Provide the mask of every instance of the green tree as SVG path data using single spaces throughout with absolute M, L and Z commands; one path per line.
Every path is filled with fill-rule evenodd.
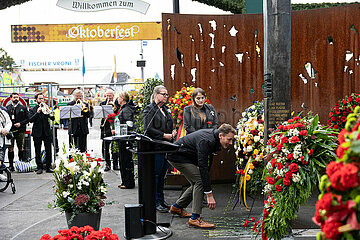
M 2 69 L 12 71 L 13 69 L 12 65 L 15 63 L 15 62 L 12 57 L 8 55 L 8 54 L 4 49 L 0 48 L 0 66 Z

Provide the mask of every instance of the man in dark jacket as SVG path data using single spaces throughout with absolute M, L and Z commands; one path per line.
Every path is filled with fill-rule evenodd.
M 28 122 L 28 112 L 27 107 L 22 105 L 19 101 L 19 94 L 15 92 L 10 95 L 12 103 L 7 106 L 7 111 L 13 124 L 11 130 L 14 134 L 14 138 L 11 141 L 11 146 L 9 147 L 8 158 L 9 158 L 10 170 L 14 171 L 13 163 L 14 159 L 14 147 L 15 139 L 17 144 L 18 150 L 18 156 L 20 161 L 24 161 L 24 145 L 26 126 Z
M 114 99 L 114 91 L 110 89 L 108 89 L 106 93 L 106 100 L 100 103 L 100 106 L 109 105 L 113 106 L 114 113 L 118 114 L 120 107 L 116 100 L 115 102 Z M 107 171 L 111 170 L 110 150 L 110 146 L 111 142 L 110 141 L 106 141 L 102 140 L 102 153 L 104 160 L 105 158 L 106 166 L 104 170 Z M 113 136 L 110 122 L 106 118 L 102 118 L 100 127 L 101 133 L 101 139 L 102 139 L 106 138 L 105 137 Z M 113 161 L 113 169 L 116 170 L 120 170 L 118 160 L 118 152 L 114 152 L 112 151 L 111 153 Z
M 69 124 L 69 130 L 68 130 L 70 145 L 74 143 L 76 148 L 80 150 L 80 152 L 86 152 L 87 146 L 87 135 L 89 134 L 88 123 L 88 119 L 90 114 L 89 111 L 89 106 L 88 104 L 83 102 L 83 92 L 79 89 L 77 89 L 73 91 L 74 100 L 68 103 L 69 106 L 74 105 L 80 102 L 82 102 L 84 107 L 81 111 L 81 117 L 77 118 L 71 118 Z
M 210 155 L 218 151 L 223 147 L 225 149 L 232 145 L 236 131 L 230 124 L 223 124 L 217 129 L 202 129 L 181 138 L 174 143 L 180 145 L 179 152 L 168 154 L 167 158 L 172 166 L 180 171 L 184 175 L 191 185 L 170 208 L 170 213 L 177 214 L 183 217 L 190 217 L 188 225 L 201 228 L 212 228 L 216 225 L 205 222 L 200 217 L 202 209 L 203 194 L 206 194 L 208 206 L 211 210 L 215 209 L 216 203 L 211 188 L 209 172 L 210 168 L 208 159 Z M 192 209 L 192 214 L 188 213 L 184 210 L 191 202 L 193 200 Z
M 41 159 L 41 146 L 43 141 L 44 143 L 46 155 L 46 172 L 53 173 L 53 171 L 51 168 L 52 158 L 51 147 L 52 139 L 52 135 L 50 129 L 49 119 L 53 120 L 55 119 L 54 115 L 50 115 L 49 113 L 43 113 L 43 107 L 39 106 L 44 103 L 44 97 L 42 93 L 36 93 L 35 98 L 37 105 L 30 109 L 30 116 L 29 121 L 33 123 L 32 134 L 34 143 L 35 151 L 35 156 L 37 167 L 37 174 L 41 174 L 43 171 L 43 165 Z

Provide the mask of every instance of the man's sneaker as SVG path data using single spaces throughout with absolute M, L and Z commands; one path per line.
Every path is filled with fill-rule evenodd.
M 204 229 L 214 228 L 215 226 L 214 224 L 208 223 L 202 220 L 201 217 L 200 217 L 195 220 L 194 220 L 190 218 L 188 224 L 189 222 L 189 227 L 203 228 Z
M 6 182 L 7 181 L 7 177 L 5 175 L 1 174 L 0 175 L 0 181 Z
M 176 214 L 180 216 L 181 217 L 187 218 L 192 216 L 192 214 L 187 212 L 183 209 L 181 208 L 177 208 L 173 206 L 170 206 L 170 208 L 169 212 L 172 214 Z
M 171 206 L 172 205 L 170 205 L 166 202 L 165 201 L 159 204 L 162 206 L 163 206 L 163 207 L 168 209 L 169 210 Z

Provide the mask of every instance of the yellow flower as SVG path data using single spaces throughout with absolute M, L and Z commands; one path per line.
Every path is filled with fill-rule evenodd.
M 252 178 L 251 177 L 250 175 L 246 175 L 246 181 L 248 181 Z
M 250 162 L 249 167 L 250 169 L 254 169 L 254 165 L 251 163 Z
M 255 155 L 258 155 L 259 154 L 259 150 L 257 149 L 255 149 L 254 152 Z

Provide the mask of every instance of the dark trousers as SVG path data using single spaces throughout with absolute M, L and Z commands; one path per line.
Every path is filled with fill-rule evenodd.
M 46 153 L 46 169 L 50 169 L 51 167 L 52 158 L 51 149 L 51 136 L 46 136 L 44 135 L 40 137 L 33 137 L 34 144 L 35 150 L 35 158 L 37 166 L 37 169 L 43 169 L 43 165 L 41 159 L 41 150 L 42 142 L 44 142 L 45 149 Z
M 127 142 L 119 142 L 120 163 L 120 170 L 122 182 L 122 185 L 126 186 L 128 188 L 134 188 L 135 186 L 134 173 L 134 166 L 131 152 L 126 149 L 127 144 L 125 143 Z
M 156 194 L 156 206 L 160 205 L 163 201 L 164 203 L 164 190 L 165 176 L 167 172 L 169 165 L 168 161 L 165 158 L 165 154 L 155 154 L 155 174 Z
M 110 155 L 110 147 L 111 141 L 104 141 L 103 139 L 102 144 L 102 155 L 105 160 L 107 166 L 109 167 L 111 166 Z
M 72 146 L 73 142 L 75 144 L 75 148 L 79 149 L 80 152 L 86 152 L 87 148 L 87 135 L 81 132 L 74 135 L 69 135 L 69 138 L 70 144 L 68 145 Z

